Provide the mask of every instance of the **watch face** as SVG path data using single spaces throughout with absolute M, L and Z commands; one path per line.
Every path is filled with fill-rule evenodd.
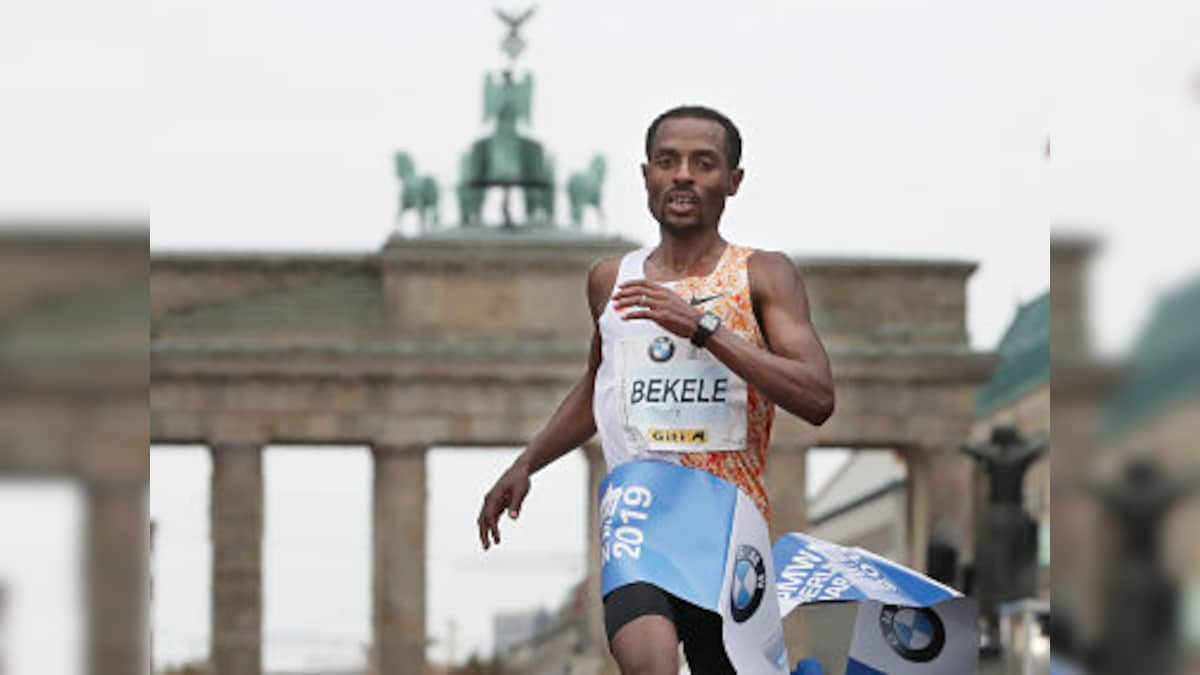
M 721 324 L 721 320 L 717 315 L 710 313 L 705 313 L 700 320 L 700 325 L 709 332 L 715 331 Z

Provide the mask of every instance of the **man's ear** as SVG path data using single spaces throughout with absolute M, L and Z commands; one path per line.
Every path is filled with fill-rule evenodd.
M 732 171 L 730 175 L 730 188 L 727 194 L 729 196 L 735 196 L 744 177 L 744 169 L 738 168 Z
M 648 190 L 649 186 L 649 167 L 647 163 L 643 163 L 640 165 L 643 178 L 644 185 Z

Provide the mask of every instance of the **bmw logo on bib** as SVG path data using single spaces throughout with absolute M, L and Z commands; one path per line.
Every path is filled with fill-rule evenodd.
M 884 638 L 894 651 L 904 659 L 915 662 L 929 662 L 940 654 L 945 644 L 946 634 L 942 621 L 932 609 L 917 607 L 898 607 L 894 605 L 885 605 L 881 611 L 880 618 L 880 625 Z
M 669 337 L 665 336 L 661 336 L 654 339 L 650 345 L 648 352 L 650 358 L 654 361 L 660 363 L 665 362 L 672 358 L 675 351 L 675 346 L 674 341 Z
M 767 580 L 765 567 L 761 554 L 752 546 L 740 545 L 737 552 L 731 589 L 731 612 L 735 621 L 739 623 L 746 621 L 755 613 L 762 600 Z

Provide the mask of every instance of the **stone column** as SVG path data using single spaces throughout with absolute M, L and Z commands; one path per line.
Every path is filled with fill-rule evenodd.
M 373 525 L 373 672 L 377 675 L 419 675 L 424 672 L 426 643 L 425 580 L 426 546 L 426 447 L 377 446 L 373 447 L 374 465 Z
M 210 510 L 212 546 L 211 661 L 214 675 L 259 675 L 262 671 L 262 577 L 263 489 L 262 446 L 256 443 L 242 444 L 218 444 L 212 446 L 212 478 Z
M 86 523 L 88 623 L 87 636 L 87 661 L 92 675 L 127 675 L 147 672 L 148 668 L 148 514 L 145 482 L 124 484 L 89 484 L 87 488 L 88 510 Z
M 915 570 L 924 571 L 927 560 L 927 546 L 930 535 L 930 489 L 931 475 L 928 458 L 922 449 L 914 449 L 907 452 L 906 481 L 907 503 L 908 503 L 906 525 L 908 539 L 906 544 L 907 556 L 906 565 Z
M 909 514 L 909 565 L 920 571 L 928 571 L 928 548 L 931 542 L 954 547 L 960 564 L 969 553 L 972 544 L 973 464 L 956 446 L 915 447 L 909 454 L 908 471 Z
M 603 606 L 601 596 L 601 564 L 599 546 L 600 538 L 596 496 L 599 485 L 607 473 L 607 466 L 598 440 L 585 444 L 582 449 L 587 462 L 588 478 L 588 501 L 587 588 L 587 618 L 584 636 L 587 642 L 586 649 L 600 659 L 605 669 L 601 672 L 616 673 L 616 665 L 610 656 L 603 616 Z
M 794 531 L 804 531 L 808 529 L 807 508 L 807 479 L 806 470 L 807 446 L 787 447 L 771 447 L 768 453 L 767 469 L 765 478 L 771 507 L 770 530 L 772 543 L 784 534 Z M 808 626 L 801 609 L 797 609 L 784 620 L 785 640 L 791 665 L 801 658 L 811 654 Z

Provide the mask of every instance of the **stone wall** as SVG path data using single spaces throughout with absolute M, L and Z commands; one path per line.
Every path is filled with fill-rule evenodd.
M 0 426 L 0 479 L 35 480 L 47 477 L 75 480 L 85 500 L 81 534 L 85 662 L 93 675 L 140 673 L 146 664 L 148 576 L 146 491 L 148 484 L 146 385 L 147 381 L 146 278 L 149 236 L 144 224 L 84 223 L 77 228 L 36 228 L 0 223 Z
M 841 347 L 905 347 L 966 348 L 968 343 L 966 324 L 966 282 L 975 269 L 975 264 L 945 261 L 849 259 L 798 259 L 797 263 L 803 275 L 816 323 L 826 344 Z

